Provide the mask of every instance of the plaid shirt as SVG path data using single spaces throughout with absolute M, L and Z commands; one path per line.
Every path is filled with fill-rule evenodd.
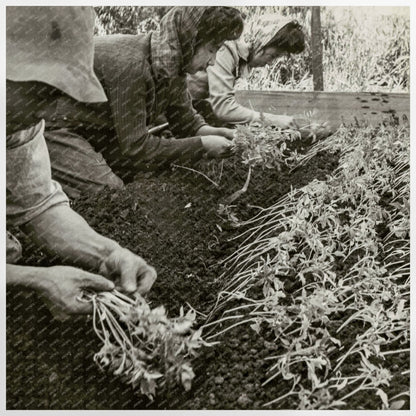
M 174 7 L 163 17 L 157 30 L 152 33 L 151 45 L 152 68 L 157 80 L 164 79 L 180 76 L 184 76 L 183 69 L 192 57 L 194 52 L 194 45 L 197 32 L 197 28 L 203 14 L 207 7 Z

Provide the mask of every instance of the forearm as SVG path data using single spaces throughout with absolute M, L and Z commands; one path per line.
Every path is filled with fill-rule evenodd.
M 215 115 L 221 120 L 228 123 L 233 124 L 243 124 L 252 122 L 256 121 L 260 121 L 261 116 L 259 112 L 255 110 L 245 107 L 239 104 L 235 99 L 234 95 L 227 94 L 223 96 L 218 95 L 216 96 L 211 96 L 209 100 L 212 106 Z
M 215 135 L 220 135 L 219 132 L 221 129 L 222 128 L 218 128 L 208 125 L 204 125 L 198 129 L 197 134 L 202 136 Z
M 197 134 L 203 136 L 213 135 L 222 136 L 227 136 L 226 132 L 231 130 L 227 128 L 215 127 L 208 125 L 204 125 L 198 130 Z
M 175 137 L 193 137 L 198 135 L 198 130 L 203 126 L 207 125 L 207 124 L 203 117 L 197 113 L 190 116 L 190 113 L 186 114 L 182 109 L 175 109 L 174 111 L 170 110 L 166 113 L 169 124 L 169 129 Z M 172 117 L 171 113 L 172 114 L 181 114 L 181 117 L 176 116 Z
M 94 270 L 99 270 L 100 266 L 104 260 L 114 250 L 120 246 L 116 242 L 101 235 L 94 231 L 83 218 L 69 207 L 64 205 L 57 205 L 49 209 L 33 219 L 24 226 L 24 231 L 29 234 L 36 244 L 45 249 L 53 255 L 57 255 L 61 258 L 71 263 Z
M 197 135 L 197 132 L 201 126 L 205 125 L 206 123 L 202 116 L 198 114 L 193 107 L 190 95 L 187 89 L 185 77 L 178 77 L 173 80 L 169 81 L 169 88 L 170 102 L 165 111 L 165 115 L 169 123 L 169 129 L 171 130 L 175 137 L 192 137 Z
M 202 158 L 204 154 L 204 150 L 201 141 L 201 137 L 191 137 L 180 139 L 168 139 L 152 135 L 145 135 L 136 143 L 128 149 L 124 149 L 123 156 L 125 160 L 125 165 L 134 170 L 140 170 L 149 165 L 156 165 L 160 166 L 175 163 L 193 162 Z
M 41 267 L 20 266 L 16 265 L 8 264 L 6 266 L 6 281 L 7 285 L 14 286 L 23 286 L 32 289 L 36 289 L 40 287 L 42 283 L 43 278 L 48 272 L 47 268 Z
M 259 112 L 243 106 L 238 103 L 235 98 L 235 93 L 236 73 L 239 67 L 239 60 L 237 52 L 228 47 L 217 53 L 216 62 L 214 66 L 208 68 L 207 71 L 209 86 L 209 101 L 217 118 L 227 123 L 236 124 L 247 123 L 258 120 L 260 115 Z
M 221 136 L 231 140 L 234 138 L 234 130 L 230 128 L 221 127 L 219 128 L 207 125 L 202 127 L 198 130 L 198 134 L 202 136 Z
M 264 122 L 269 123 L 277 127 L 285 129 L 290 127 L 292 117 L 285 115 L 278 115 L 270 113 L 263 113 L 253 110 L 247 108 L 234 101 L 233 98 L 228 97 L 225 101 L 218 100 L 217 105 L 213 105 L 213 109 L 216 116 L 222 120 L 230 124 L 244 124 L 254 122 Z

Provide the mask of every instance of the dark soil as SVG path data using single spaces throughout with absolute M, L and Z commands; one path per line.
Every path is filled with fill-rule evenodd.
M 180 386 L 160 392 L 153 403 L 113 376 L 100 372 L 93 361 L 93 354 L 99 350 L 100 344 L 87 317 L 79 317 L 64 323 L 54 320 L 48 310 L 33 292 L 7 289 L 7 409 L 264 409 L 262 405 L 288 391 L 289 385 L 285 380 L 276 379 L 264 387 L 260 386 L 268 377 L 269 362 L 263 360 L 279 350 L 279 344 L 256 334 L 248 326 L 241 326 L 219 337 L 220 344 L 203 350 L 193 363 L 196 376 L 191 391 L 185 393 Z M 74 201 L 73 206 L 98 232 L 112 238 L 141 256 L 158 270 L 158 278 L 148 297 L 153 306 L 164 304 L 172 317 L 176 315 L 181 305 L 188 303 L 201 313 L 207 313 L 213 305 L 221 288 L 222 261 L 236 249 L 238 241 L 228 241 L 240 231 L 218 214 L 218 206 L 225 198 L 243 186 L 247 171 L 231 159 L 225 163 L 219 189 L 200 175 L 181 169 L 161 174 L 144 174 L 121 192 L 108 191 Z M 320 154 L 307 165 L 293 172 L 254 171 L 248 192 L 235 201 L 233 211 L 239 220 L 247 219 L 257 212 L 255 206 L 268 207 L 289 191 L 291 187 L 301 187 L 315 178 L 323 179 L 338 165 L 336 156 Z M 388 362 L 397 370 L 389 388 L 384 389 L 390 397 L 409 389 L 409 376 L 399 374 L 409 368 L 409 356 L 404 354 L 391 356 Z M 18 234 L 24 245 L 24 258 L 20 264 L 45 265 L 60 264 L 32 247 L 26 237 Z M 378 409 L 381 400 L 371 392 L 353 396 L 348 403 L 349 409 Z M 288 398 L 269 408 L 297 408 L 297 403 Z

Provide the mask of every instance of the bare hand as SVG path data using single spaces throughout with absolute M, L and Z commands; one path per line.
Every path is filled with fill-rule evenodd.
M 144 259 L 136 255 L 127 249 L 120 247 L 111 252 L 111 253 L 102 263 L 99 270 L 99 273 L 115 281 L 117 289 L 125 293 L 133 293 L 137 291 L 142 295 L 148 292 L 156 279 L 157 274 L 154 268 L 148 265 Z
M 267 122 L 279 128 L 283 129 L 296 128 L 296 126 L 294 123 L 294 118 L 291 116 L 283 115 L 265 114 L 264 117 L 266 122 Z
M 327 122 L 322 123 L 312 122 L 306 119 L 300 118 L 294 118 L 293 121 L 295 127 L 300 133 L 302 138 L 305 139 L 312 138 L 312 143 L 316 141 L 316 140 L 320 140 L 329 136 L 334 133 L 336 129 L 334 128 Z
M 232 150 L 232 142 L 225 137 L 219 136 L 210 135 L 208 136 L 203 136 L 201 138 L 203 146 L 206 151 L 206 156 L 209 158 L 221 158 L 230 157 Z
M 223 127 L 225 128 L 219 128 L 215 129 L 217 130 L 215 134 L 225 137 L 232 140 L 234 138 L 235 130 L 233 129 L 227 128 Z
M 92 303 L 79 300 L 82 295 L 84 289 L 90 289 L 94 291 L 110 291 L 114 289 L 114 283 L 107 279 L 101 276 L 87 272 L 77 268 L 66 266 L 52 266 L 54 267 L 44 268 L 45 272 L 39 278 L 37 285 L 38 292 L 56 319 L 63 321 L 75 314 L 88 314 L 92 313 Z

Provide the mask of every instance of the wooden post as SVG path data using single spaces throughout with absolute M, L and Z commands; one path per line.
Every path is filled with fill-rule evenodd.
M 311 31 L 312 53 L 312 61 L 313 81 L 314 91 L 324 91 L 323 76 L 322 51 L 321 21 L 320 18 L 320 6 L 312 6 L 311 25 Z

